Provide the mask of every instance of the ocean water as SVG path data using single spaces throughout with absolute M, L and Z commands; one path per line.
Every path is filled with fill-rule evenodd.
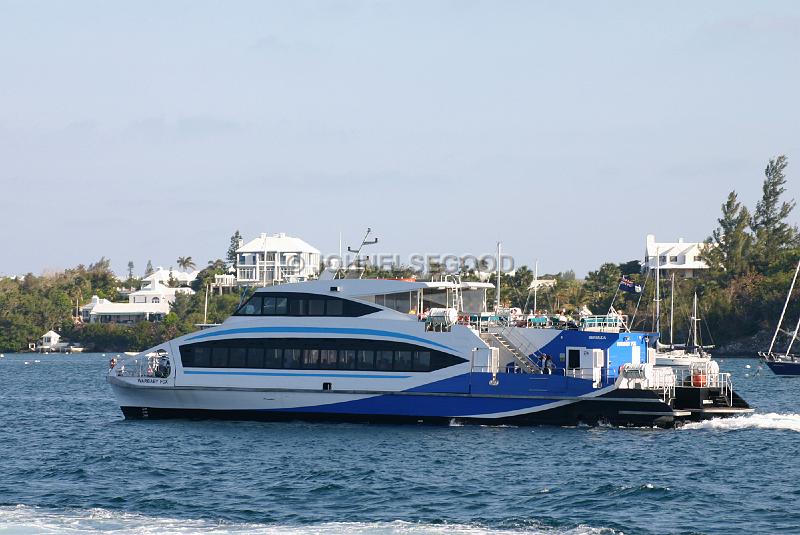
M 91 533 L 268 533 L 361 534 L 488 533 L 525 534 L 800 533 L 800 407 L 800 379 L 776 377 L 754 359 L 724 359 L 720 367 L 734 373 L 734 386 L 757 410 L 756 415 L 691 424 L 676 430 L 603 428 L 424 426 L 190 421 L 125 421 L 103 379 L 110 355 L 7 355 L 0 359 L 0 533 L 86 534 Z

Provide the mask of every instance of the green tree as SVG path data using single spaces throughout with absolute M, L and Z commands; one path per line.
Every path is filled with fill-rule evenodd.
M 148 260 L 147 263 L 144 275 L 146 277 L 154 273 L 154 269 L 151 260 Z
M 719 225 L 706 241 L 707 246 L 701 255 L 708 264 L 712 271 L 712 275 L 729 280 L 745 272 L 748 268 L 749 256 L 752 236 L 746 231 L 751 219 L 748 209 L 739 202 L 735 191 L 731 191 L 725 203 L 722 204 L 722 216 L 717 220 Z
M 618 265 L 613 263 L 605 263 L 596 271 L 591 271 L 587 275 L 584 287 L 586 294 L 586 303 L 594 313 L 606 313 L 614 296 L 617 292 L 622 274 Z
M 167 280 L 167 286 L 170 287 L 175 288 L 173 287 L 178 287 L 178 280 L 174 277 L 173 273 L 173 269 L 171 265 L 169 271 L 169 276 Z
M 237 229 L 233 235 L 231 236 L 229 248 L 228 249 L 226 258 L 228 263 L 234 266 L 234 267 L 238 265 L 238 259 L 236 251 L 239 247 L 239 243 L 241 239 L 241 235 L 239 230 Z
M 128 269 L 128 278 L 129 280 L 134 278 L 133 269 L 134 271 L 134 264 L 132 260 L 130 260 L 127 265 Z
M 631 275 L 638 274 L 642 273 L 642 263 L 638 260 L 631 260 L 626 262 L 619 264 L 619 268 L 622 275 Z
M 794 200 L 786 201 L 780 199 L 785 192 L 786 177 L 784 172 L 788 164 L 788 160 L 784 154 L 775 159 L 771 159 L 765 169 L 765 177 L 762 187 L 762 198 L 757 203 L 751 222 L 751 228 L 755 237 L 754 243 L 755 263 L 758 269 L 763 270 L 767 268 L 773 255 L 777 252 L 796 245 L 797 239 L 797 228 L 788 224 L 786 220 L 796 205 Z
M 177 263 L 180 268 L 184 270 L 188 270 L 196 268 L 196 265 L 193 260 L 191 256 L 185 257 L 178 257 Z

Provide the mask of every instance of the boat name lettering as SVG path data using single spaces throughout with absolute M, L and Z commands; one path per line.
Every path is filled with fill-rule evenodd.
M 147 384 L 167 384 L 168 380 L 166 379 L 152 378 L 139 378 L 137 379 L 138 383 Z
M 589 336 L 588 338 L 591 340 L 605 340 L 608 338 L 605 336 Z
M 628 341 L 626 342 L 617 342 L 616 346 L 617 345 L 619 347 L 632 347 L 634 344 L 634 342 Z

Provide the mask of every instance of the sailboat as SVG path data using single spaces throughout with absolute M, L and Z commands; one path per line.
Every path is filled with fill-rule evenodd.
M 665 345 L 656 340 L 656 347 L 655 362 L 656 366 L 666 366 L 688 368 L 707 365 L 711 360 L 711 355 L 704 350 L 712 348 L 701 344 L 699 325 L 700 321 L 697 309 L 697 293 L 694 294 L 692 313 L 690 320 L 689 340 L 683 346 L 675 345 L 673 340 L 674 324 L 674 311 L 675 277 L 672 273 L 671 280 L 670 311 L 670 345 Z M 657 260 L 655 278 L 656 285 L 655 292 L 654 326 L 660 337 L 660 306 L 661 298 L 659 257 L 657 252 L 656 258 Z
M 657 343 L 656 360 L 656 366 L 691 367 L 695 365 L 708 363 L 711 359 L 711 355 L 706 350 L 713 348 L 713 346 L 702 345 L 699 325 L 701 321 L 697 309 L 698 301 L 697 294 L 695 291 L 693 300 L 692 315 L 690 319 L 690 329 L 688 343 L 682 346 L 676 345 L 672 343 L 672 312 L 671 310 L 670 342 L 670 346 L 663 346 Z
M 758 354 L 776 375 L 796 376 L 800 374 L 800 355 L 790 353 L 797 336 L 800 328 L 800 317 L 794 330 L 790 332 L 783 330 L 782 326 L 788 305 L 792 295 L 800 270 L 800 262 L 799 260 L 786 299 L 781 314 L 770 344 L 769 349 L 765 352 L 759 352 Z M 775 345 L 778 334 L 781 331 L 792 336 L 785 353 L 774 352 Z

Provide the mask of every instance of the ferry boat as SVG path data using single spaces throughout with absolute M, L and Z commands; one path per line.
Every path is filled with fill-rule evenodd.
M 360 279 L 318 280 L 260 288 L 222 324 L 165 342 L 143 352 L 112 361 L 107 377 L 124 415 L 128 419 L 184 417 L 269 420 L 311 420 L 414 423 L 462 423 L 528 425 L 549 424 L 567 426 L 606 423 L 619 426 L 673 426 L 685 421 L 753 412 L 746 402 L 733 390 L 729 373 L 720 373 L 714 362 L 700 371 L 654 366 L 653 333 L 620 331 L 617 318 L 591 318 L 572 328 L 531 326 L 503 320 L 502 314 L 486 314 L 486 289 L 492 285 L 451 279 L 439 281 Z

